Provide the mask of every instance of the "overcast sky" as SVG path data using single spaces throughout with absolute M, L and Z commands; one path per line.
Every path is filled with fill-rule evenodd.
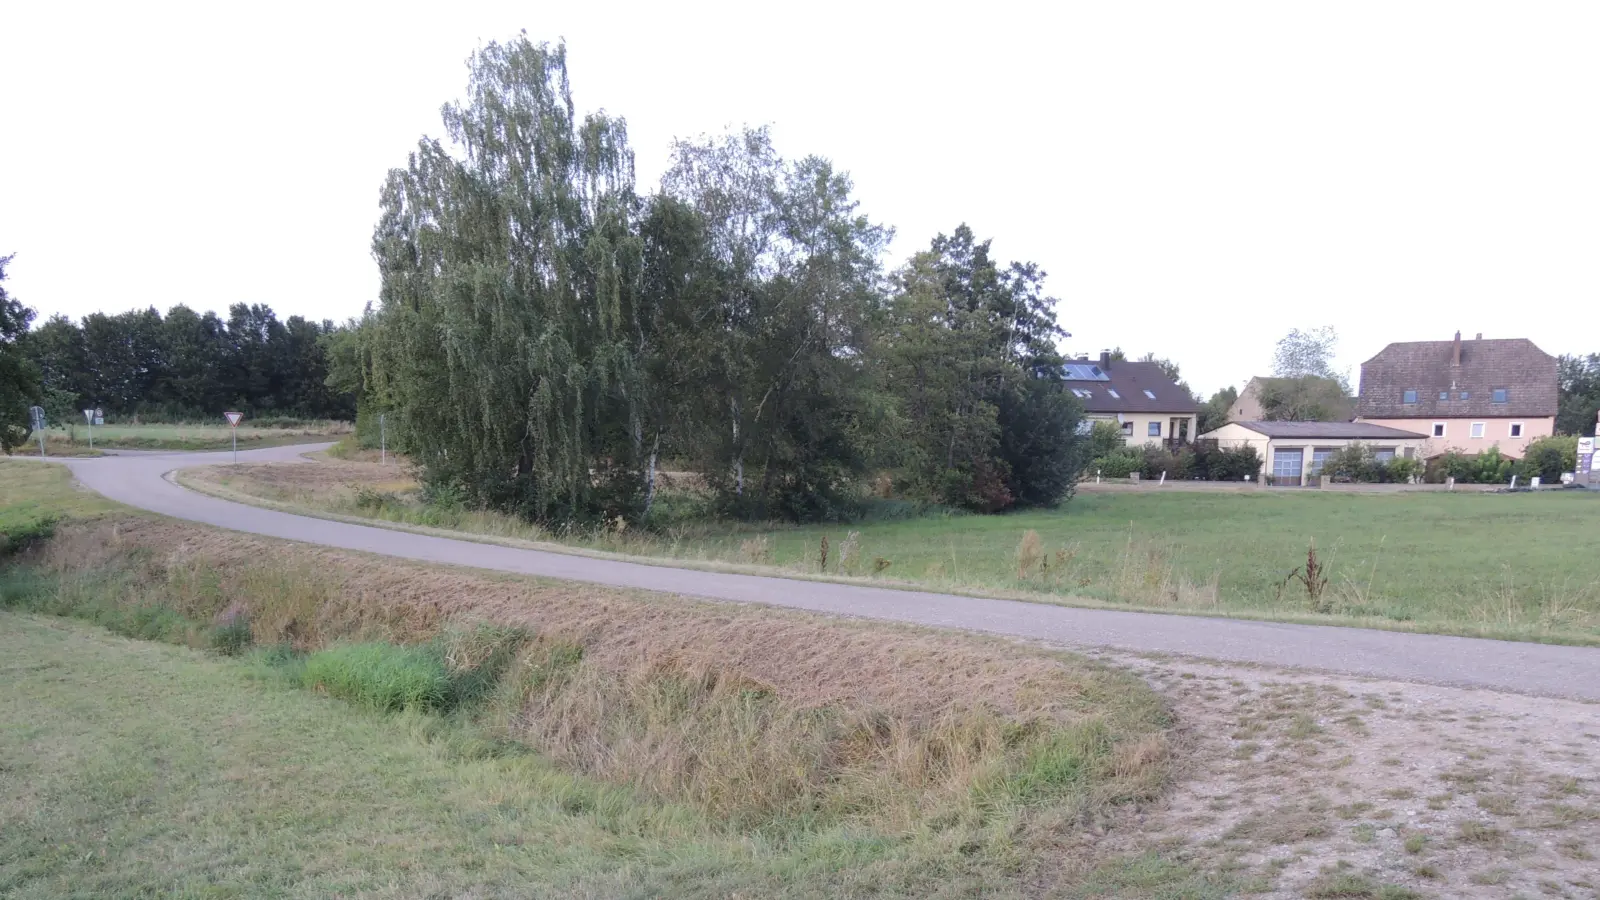
M 1342 338 L 1339 365 L 1353 369 L 1389 341 L 1526 335 L 1550 352 L 1600 352 L 1600 3 L 1343 2 L 974 4 L 764 3 L 508 3 L 311 4 L 10 3 L 0 22 L 0 252 L 16 254 L 7 288 L 43 314 L 267 302 L 282 315 L 345 319 L 376 297 L 377 274 L 368 249 L 381 181 L 424 133 L 442 134 L 437 110 L 464 88 L 466 56 L 482 42 L 516 35 L 567 42 L 576 103 L 627 117 L 642 190 L 657 184 L 672 138 L 767 123 L 785 155 L 823 154 L 852 174 L 867 214 L 898 229 L 888 266 L 965 220 L 1002 256 L 1041 263 L 1074 352 L 1113 346 L 1172 357 L 1204 392 L 1268 371 L 1274 341 L 1292 327 L 1334 324 Z

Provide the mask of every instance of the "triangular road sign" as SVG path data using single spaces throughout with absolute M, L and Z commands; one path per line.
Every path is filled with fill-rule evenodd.
M 224 414 L 231 428 L 232 427 L 236 427 L 243 417 L 243 413 L 234 411 L 229 411 Z

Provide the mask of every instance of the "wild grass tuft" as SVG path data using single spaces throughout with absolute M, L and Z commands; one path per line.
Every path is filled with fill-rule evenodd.
M 446 708 L 451 700 L 451 680 L 443 658 L 434 648 L 403 647 L 381 642 L 336 645 L 312 654 L 306 659 L 302 677 L 307 688 L 379 710 L 438 710 Z

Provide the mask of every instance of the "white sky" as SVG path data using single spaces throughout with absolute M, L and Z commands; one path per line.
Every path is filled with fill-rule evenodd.
M 1175 358 L 1193 386 L 1206 392 L 1268 370 L 1274 341 L 1290 328 L 1333 323 L 1342 337 L 1340 365 L 1352 369 L 1391 340 L 1447 339 L 1454 332 L 1531 337 L 1550 353 L 1600 351 L 1595 312 L 1600 289 L 1600 3 L 1585 2 L 1184 2 L 913 4 L 608 3 L 254 4 L 92 4 L 5 0 L 0 20 L 0 254 L 15 252 L 8 289 L 43 314 L 268 302 L 282 315 L 345 319 L 376 295 L 377 277 L 368 249 L 381 179 L 425 133 L 442 134 L 437 109 L 465 86 L 465 58 L 480 42 L 514 35 L 567 40 L 576 102 L 627 117 L 642 190 L 657 183 L 671 138 L 766 122 L 785 155 L 823 154 L 852 174 L 867 214 L 899 230 L 890 265 L 964 220 L 1001 255 L 1042 263 L 1075 352 L 1115 345 Z

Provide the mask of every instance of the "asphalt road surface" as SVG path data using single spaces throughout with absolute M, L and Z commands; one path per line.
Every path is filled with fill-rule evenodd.
M 65 460 L 81 483 L 123 504 L 181 519 L 248 533 L 394 557 L 737 602 L 750 602 L 836 614 L 995 633 L 1063 645 L 1185 655 L 1238 662 L 1310 668 L 1363 676 L 1464 686 L 1600 701 L 1600 649 L 1343 628 L 1065 607 L 914 591 L 704 571 L 499 546 L 300 516 L 217 499 L 182 488 L 163 477 L 178 468 L 229 462 L 228 453 L 153 453 Z M 239 462 L 286 461 L 323 446 L 302 445 L 239 452 Z

